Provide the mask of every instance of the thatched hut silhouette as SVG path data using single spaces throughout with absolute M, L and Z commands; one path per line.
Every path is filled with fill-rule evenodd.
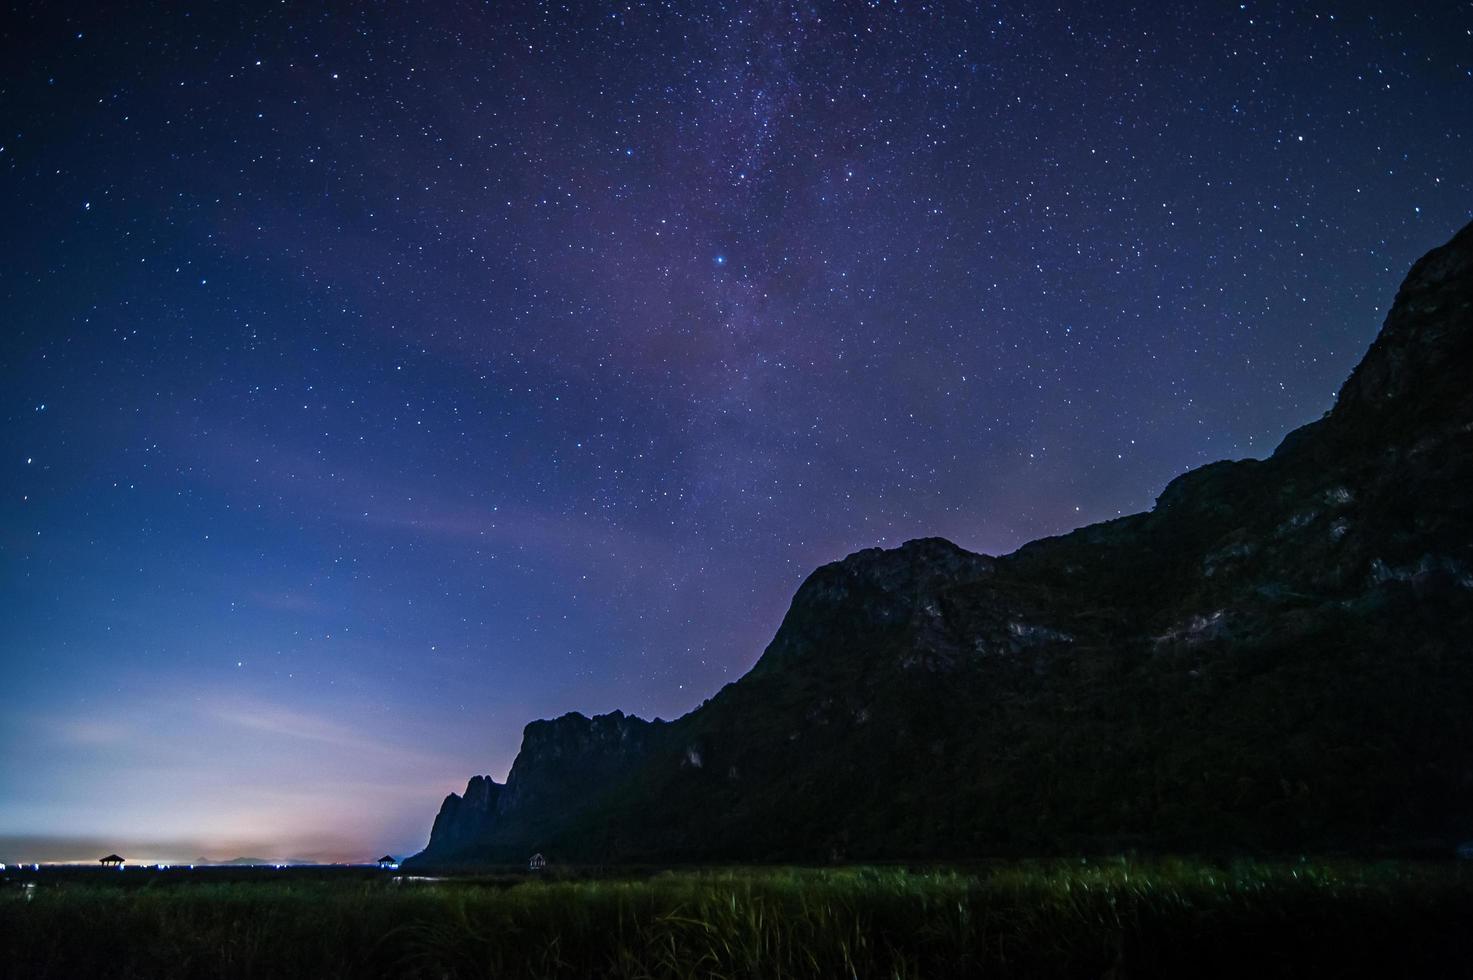
M 378 865 L 383 868 L 392 868 L 397 866 L 397 860 L 391 855 L 383 855 L 377 862 Z
M 99 863 L 106 868 L 121 868 L 124 863 L 124 858 L 116 854 L 111 854 L 100 859 Z

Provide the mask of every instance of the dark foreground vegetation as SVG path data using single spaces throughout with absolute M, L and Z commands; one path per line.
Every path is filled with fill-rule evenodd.
M 220 881 L 205 876 L 129 874 L 6 879 L 0 907 L 0 976 L 36 978 L 349 977 L 792 978 L 1290 976 L 1473 976 L 1473 870 L 1464 865 L 1135 861 L 1117 859 L 1006 865 L 962 872 L 881 868 L 690 871 L 634 877 L 520 881 L 508 876 L 419 881 L 392 875 L 305 875 Z

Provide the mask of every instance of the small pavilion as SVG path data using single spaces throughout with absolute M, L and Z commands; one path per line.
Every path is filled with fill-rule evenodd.
M 114 853 L 100 859 L 100 864 L 105 868 L 115 868 L 120 869 L 124 863 L 124 858 Z
M 534 872 L 540 872 L 546 869 L 546 861 L 544 857 L 541 853 L 536 853 L 529 858 L 528 867 L 529 871 Z
M 397 866 L 397 860 L 391 855 L 383 855 L 376 863 L 382 868 L 393 868 Z

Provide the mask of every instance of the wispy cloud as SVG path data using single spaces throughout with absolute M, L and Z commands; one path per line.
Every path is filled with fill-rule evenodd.
M 536 507 L 509 501 L 487 502 L 470 493 L 407 481 L 390 472 L 371 471 L 300 448 L 271 442 L 253 430 L 209 424 L 208 457 L 200 470 L 214 483 L 235 492 L 247 487 L 252 500 L 273 499 L 304 507 L 344 524 L 359 524 L 456 542 L 522 550 L 579 564 L 616 559 L 622 566 L 645 565 L 670 569 L 679 565 L 680 551 L 666 536 L 612 522 L 602 516 L 552 507 Z M 257 595 L 258 602 L 277 602 L 282 609 L 299 602 L 304 610 L 311 606 L 299 596 Z M 197 456 L 201 442 L 188 432 L 179 432 L 181 443 Z
M 464 755 L 422 750 L 386 738 L 387 720 L 374 703 L 339 699 L 310 712 L 216 688 L 184 686 L 121 698 L 110 714 L 95 715 L 95 708 L 53 709 L 14 720 L 16 728 L 40 736 L 27 759 L 28 773 L 10 780 L 27 795 L 0 815 L 0 860 L 84 860 L 112 850 L 138 859 L 185 861 L 204 855 L 227 858 L 245 854 L 267 858 L 363 859 L 420 846 L 445 787 L 446 774 L 473 769 Z M 51 833 L 22 841 L 26 829 L 46 826 Z M 105 797 L 97 797 L 97 783 L 106 782 Z M 127 779 L 115 777 L 126 766 Z
M 49 717 L 38 720 L 37 727 L 56 741 L 66 745 L 88 747 L 110 746 L 125 742 L 133 736 L 133 729 L 125 723 L 95 718 Z
M 452 761 L 403 747 L 366 733 L 360 729 L 320 715 L 292 709 L 281 705 L 251 700 L 233 700 L 201 708 L 208 717 L 231 726 L 287 740 L 340 749 L 357 758 L 371 761 L 379 768 L 442 771 L 451 766 Z

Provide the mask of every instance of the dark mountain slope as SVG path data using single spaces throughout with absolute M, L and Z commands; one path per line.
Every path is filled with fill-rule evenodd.
M 530 725 L 506 787 L 474 779 L 465 798 L 448 798 L 418 864 L 517 860 L 536 849 L 567 860 L 949 857 L 1101 847 L 1434 848 L 1473 834 L 1473 279 L 1473 225 L 1413 266 L 1377 339 L 1325 417 L 1292 433 L 1269 459 L 1214 463 L 1172 480 L 1151 511 L 1032 543 L 1002 559 L 974 555 L 938 538 L 860 552 L 816 570 L 800 588 L 775 638 L 751 672 L 692 713 L 671 723 L 576 715 Z

